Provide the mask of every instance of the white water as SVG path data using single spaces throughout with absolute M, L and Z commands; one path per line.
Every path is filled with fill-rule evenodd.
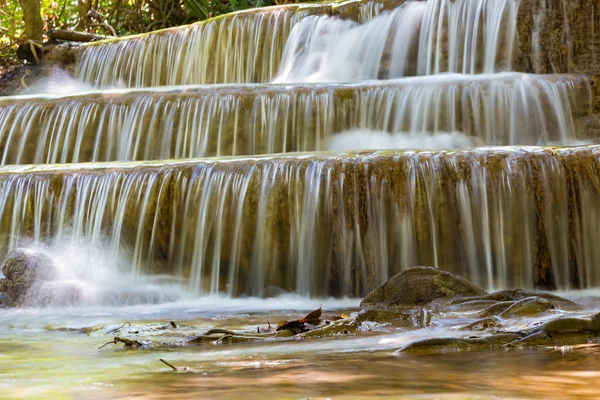
M 180 299 L 185 293 L 176 278 L 163 276 L 132 276 L 130 264 L 110 248 L 109 241 L 105 241 L 100 235 L 90 239 L 64 237 L 59 240 L 52 240 L 49 245 L 39 242 L 24 242 L 21 247 L 32 252 L 39 252 L 49 257 L 57 274 L 55 279 L 37 282 L 37 289 L 30 294 L 26 302 L 27 306 L 93 306 L 151 304 L 170 302 Z
M 295 25 L 286 44 L 279 72 L 274 82 L 342 82 L 369 79 L 388 79 L 412 75 L 427 75 L 451 72 L 474 74 L 511 71 L 515 43 L 518 0 L 467 0 L 461 1 L 431 0 L 427 2 L 408 2 L 392 11 L 384 13 L 362 24 L 324 15 L 305 18 Z
M 474 146 L 475 141 L 463 133 L 459 132 L 429 134 L 427 133 L 422 134 L 398 133 L 391 134 L 386 132 L 367 130 L 351 130 L 334 135 L 330 140 L 328 146 L 328 150 L 335 151 L 364 150 L 405 149 L 440 149 L 465 148 Z
M 443 147 L 463 147 L 475 145 L 527 145 L 567 144 L 583 137 L 578 121 L 591 113 L 591 90 L 587 79 L 570 76 L 541 76 L 513 73 L 478 75 L 448 74 L 346 84 L 280 85 L 207 85 L 135 90 L 106 90 L 67 96 L 19 96 L 0 100 L 0 164 L 57 163 L 96 161 L 165 159 L 325 150 L 333 134 L 350 130 L 372 130 L 423 138 L 412 145 L 427 148 L 444 138 L 425 141 L 427 137 L 453 132 L 463 132 L 473 143 L 458 141 Z M 349 149 L 350 143 L 339 148 Z
M 39 80 L 18 92 L 20 96 L 28 95 L 36 95 L 51 94 L 56 96 L 60 96 L 80 94 L 92 91 L 94 87 L 73 77 L 61 69 L 55 68 L 48 73 L 48 76 Z M 115 87 L 123 87 L 122 84 Z

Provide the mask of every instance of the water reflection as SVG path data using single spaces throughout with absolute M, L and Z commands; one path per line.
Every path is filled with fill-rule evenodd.
M 400 353 L 394 356 L 395 350 L 414 340 L 442 336 L 456 336 L 457 316 L 449 315 L 433 320 L 433 328 L 411 330 L 403 326 L 384 325 L 375 330 L 361 330 L 355 335 L 343 335 L 328 339 L 277 341 L 231 345 L 161 346 L 163 342 L 171 343 L 215 327 L 246 329 L 295 316 L 314 306 L 315 300 L 290 299 L 245 299 L 246 310 L 232 300 L 207 299 L 161 305 L 121 307 L 53 309 L 51 313 L 34 310 L 4 310 L 0 315 L 0 390 L 2 398 L 29 398 L 52 397 L 183 399 L 192 398 L 372 397 L 377 396 L 432 398 L 489 398 L 496 396 L 515 398 L 595 398 L 600 374 L 597 370 L 600 344 L 550 348 L 473 351 L 454 351 L 428 355 Z M 158 346 L 147 349 L 128 349 L 118 346 L 98 347 L 112 338 L 120 325 L 128 321 L 132 324 L 123 336 L 148 338 Z M 357 308 L 354 300 L 325 301 L 327 312 L 350 313 Z M 164 332 L 157 328 L 170 320 L 178 321 L 178 329 Z M 158 360 L 164 359 L 181 370 L 177 373 Z M 287 307 L 287 311 L 277 311 L 277 304 Z M 596 308 L 599 303 L 590 301 L 589 307 Z

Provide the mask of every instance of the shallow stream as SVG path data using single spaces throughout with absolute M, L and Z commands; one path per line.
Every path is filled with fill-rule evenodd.
M 449 314 L 432 315 L 430 327 L 416 330 L 405 325 L 362 325 L 357 333 L 318 339 L 274 339 L 258 343 L 182 345 L 183 341 L 214 327 L 249 331 L 277 324 L 278 320 L 299 318 L 322 303 L 324 316 L 344 313 L 350 315 L 358 309 L 358 300 L 311 300 L 291 295 L 268 300 L 248 299 L 207 298 L 141 306 L 1 310 L 0 316 L 0 393 L 2 398 L 173 398 L 276 398 L 404 396 L 410 398 L 489 398 L 496 396 L 511 398 L 591 398 L 596 397 L 600 374 L 597 367 L 600 356 L 600 344 L 549 348 L 443 352 L 432 354 L 399 354 L 394 352 L 410 342 L 430 337 L 469 336 L 470 332 L 458 332 L 455 327 L 468 321 L 468 317 Z M 150 340 L 153 345 L 147 348 L 125 348 L 120 342 L 97 349 L 118 334 L 134 340 Z M 579 293 L 575 300 L 590 310 L 600 308 L 600 300 L 591 293 Z M 180 370 L 174 371 L 159 360 L 166 361 Z

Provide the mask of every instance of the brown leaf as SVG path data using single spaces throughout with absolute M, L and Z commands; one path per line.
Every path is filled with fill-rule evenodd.
M 304 324 L 305 323 L 298 320 L 293 321 L 287 322 L 283 324 L 276 329 L 278 331 L 285 330 L 289 330 L 296 334 L 304 332 L 306 330 Z
M 321 307 L 318 309 L 307 314 L 304 318 L 299 320 L 299 322 L 304 323 L 315 325 L 319 323 L 322 312 L 322 304 Z

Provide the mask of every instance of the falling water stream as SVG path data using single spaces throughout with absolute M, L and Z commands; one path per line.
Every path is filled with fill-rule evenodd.
M 467 137 L 471 145 L 565 145 L 580 142 L 588 136 L 585 123 L 591 115 L 592 97 L 589 81 L 583 77 L 504 73 L 484 75 L 448 74 L 347 84 L 287 85 L 224 85 L 169 87 L 159 89 L 115 90 L 63 96 L 21 96 L 0 100 L 0 122 L 1 164 L 15 164 L 185 158 L 327 150 L 337 134 L 355 129 L 380 131 L 411 137 L 416 148 L 421 137 L 457 132 Z
M 545 63 L 559 70 L 561 58 L 573 65 L 582 42 L 569 36 L 578 29 L 557 3 L 520 0 L 381 0 L 287 5 L 242 11 L 181 27 L 83 45 L 76 50 L 75 79 L 34 87 L 18 96 L 0 98 L 0 255 L 18 249 L 45 256 L 58 273 L 18 308 L 0 308 L 0 398 L 196 398 L 379 397 L 486 398 L 491 395 L 548 399 L 562 392 L 589 399 L 596 395 L 598 344 L 546 349 L 443 353 L 420 357 L 396 351 L 419 339 L 478 335 L 458 328 L 475 320 L 475 314 L 421 310 L 422 316 L 388 324 L 365 323 L 354 332 L 327 338 L 261 342 L 189 346 L 187 340 L 215 327 L 259 333 L 282 320 L 294 320 L 322 305 L 325 314 L 356 316 L 361 298 L 397 273 L 415 265 L 429 265 L 461 275 L 487 290 L 518 288 L 557 290 L 582 304 L 574 315 L 585 317 L 600 308 L 600 248 L 597 243 L 600 214 L 600 138 L 596 79 L 570 68 L 561 74 L 537 74 Z M 148 349 L 97 348 L 117 336 L 152 342 Z M 543 323 L 547 317 L 528 317 L 509 326 L 510 330 Z M 559 56 L 544 47 L 560 39 L 567 43 Z M 176 373 L 158 359 L 183 367 Z

